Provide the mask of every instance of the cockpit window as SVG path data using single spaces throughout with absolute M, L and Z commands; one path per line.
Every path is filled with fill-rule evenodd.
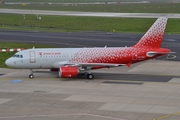
M 12 57 L 19 58 L 23 58 L 23 55 L 16 54 Z

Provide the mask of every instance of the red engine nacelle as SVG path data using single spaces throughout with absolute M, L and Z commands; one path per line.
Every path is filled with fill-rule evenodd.
M 79 71 L 80 70 L 76 67 L 69 66 L 65 67 L 67 66 L 63 66 L 59 68 L 59 77 L 66 78 L 76 77 L 78 75 Z

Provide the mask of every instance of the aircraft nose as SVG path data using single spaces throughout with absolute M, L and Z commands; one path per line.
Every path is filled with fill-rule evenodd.
M 7 66 L 11 67 L 12 66 L 12 62 L 10 58 L 6 60 L 5 63 Z

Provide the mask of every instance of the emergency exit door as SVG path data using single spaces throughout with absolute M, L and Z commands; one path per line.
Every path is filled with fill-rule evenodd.
M 29 53 L 30 57 L 29 56 L 30 59 L 30 63 L 35 63 L 36 62 L 36 58 L 35 51 L 30 51 L 30 55 Z

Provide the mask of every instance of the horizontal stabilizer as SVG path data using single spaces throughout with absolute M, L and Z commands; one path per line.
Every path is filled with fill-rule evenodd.
M 149 57 L 152 57 L 156 55 L 163 55 L 168 54 L 175 53 L 177 52 L 156 52 L 150 51 L 152 52 L 148 52 L 145 54 Z

